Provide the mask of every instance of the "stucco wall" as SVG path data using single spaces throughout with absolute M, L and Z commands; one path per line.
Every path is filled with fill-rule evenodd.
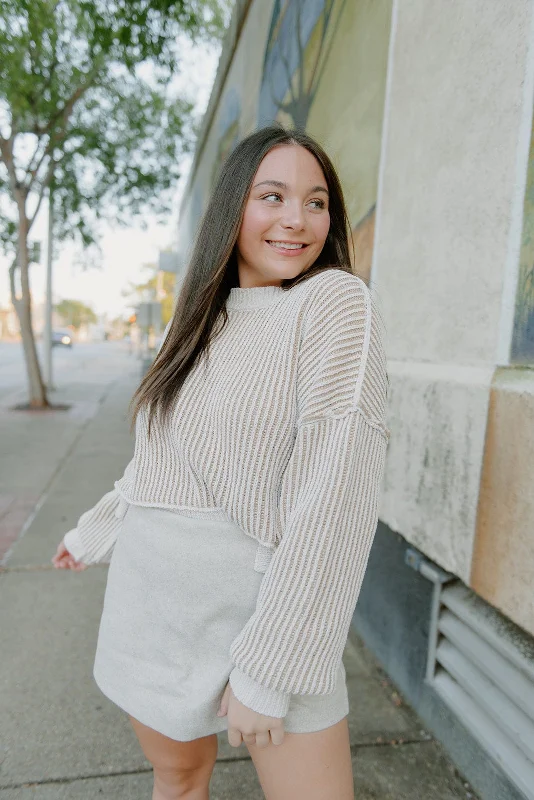
M 525 523 L 534 529 L 534 513 L 520 490 L 521 511 L 502 508 L 497 518 L 510 524 L 489 531 L 488 522 L 477 526 L 480 480 L 483 469 L 490 393 L 499 352 L 510 352 L 511 328 L 503 310 L 503 296 L 517 266 L 509 253 L 523 203 L 518 203 L 518 165 L 525 172 L 528 154 L 524 139 L 524 114 L 532 114 L 532 99 L 524 89 L 532 74 L 531 31 L 533 3 L 528 0 L 514 2 L 445 0 L 430 5 L 423 0 L 403 0 L 397 7 L 387 112 L 373 279 L 377 281 L 387 330 L 392 388 L 390 423 L 393 432 L 381 505 L 381 518 L 441 565 L 472 585 L 519 623 L 534 632 L 534 619 L 526 616 L 528 583 L 534 581 L 534 540 L 527 545 Z M 516 415 L 517 402 L 499 392 L 500 421 L 493 421 L 503 437 L 512 424 L 515 439 L 530 441 L 530 414 Z M 509 558 L 510 577 L 508 581 L 483 580 L 481 574 L 505 546 L 522 553 L 522 579 L 511 592 L 514 571 L 519 569 L 519 557 Z M 492 468 L 510 468 L 511 451 L 499 439 L 499 456 L 493 447 Z M 534 452 L 522 452 L 519 474 L 533 472 Z M 485 466 L 485 487 L 496 482 Z M 524 391 L 530 393 L 533 387 L 525 382 Z

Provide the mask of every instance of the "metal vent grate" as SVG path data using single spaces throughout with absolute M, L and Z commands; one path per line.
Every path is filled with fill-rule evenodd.
M 519 629 L 491 608 L 459 581 L 446 585 L 436 583 L 427 674 L 427 679 L 451 709 L 528 800 L 534 800 L 534 656 L 532 640 Z

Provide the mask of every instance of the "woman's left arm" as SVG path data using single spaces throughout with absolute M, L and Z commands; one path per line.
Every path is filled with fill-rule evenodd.
M 387 385 L 386 363 L 376 312 L 366 285 L 352 277 L 348 284 L 343 280 L 329 296 L 323 298 L 304 343 L 300 368 L 299 396 L 300 412 L 295 444 L 283 478 L 280 507 L 284 533 L 262 581 L 254 614 L 231 644 L 230 655 L 235 666 L 230 675 L 230 686 L 239 701 L 259 713 L 280 718 L 286 715 L 291 694 L 325 694 L 332 693 L 366 567 L 378 519 L 378 503 L 389 433 L 385 424 Z

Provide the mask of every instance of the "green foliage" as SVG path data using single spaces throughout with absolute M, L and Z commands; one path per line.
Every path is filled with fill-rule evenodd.
M 169 192 L 179 177 L 181 156 L 193 147 L 195 126 L 190 99 L 178 95 L 171 82 L 181 68 L 180 42 L 186 39 L 212 41 L 219 38 L 228 19 L 230 4 L 227 0 L 30 0 L 11 0 L 0 5 L 0 194 L 3 208 L 0 235 L 5 248 L 14 247 L 20 207 L 16 207 L 15 185 L 25 201 L 32 195 L 36 204 L 50 182 L 54 189 L 55 233 L 60 239 L 75 237 L 86 247 L 98 237 L 98 220 L 104 216 L 126 224 L 133 214 L 147 212 L 163 213 L 171 209 Z
M 83 325 L 88 324 L 93 324 L 97 322 L 97 317 L 92 308 L 79 301 L 65 299 L 55 305 L 55 309 L 62 319 L 65 325 L 71 326 L 77 330 Z
M 212 40 L 219 37 L 230 12 L 230 0 L 11 0 L 0 3 L 0 246 L 13 257 L 9 272 L 12 298 L 21 326 L 32 408 L 48 405 L 31 327 L 28 238 L 48 187 L 54 207 L 54 239 L 76 238 L 86 249 L 98 240 L 99 220 L 104 217 L 123 224 L 134 214 L 169 212 L 171 205 L 170 190 L 178 179 L 181 156 L 193 146 L 196 128 L 191 100 L 176 93 L 172 81 L 181 68 L 180 47 L 186 40 Z M 14 275 L 19 268 L 19 289 Z

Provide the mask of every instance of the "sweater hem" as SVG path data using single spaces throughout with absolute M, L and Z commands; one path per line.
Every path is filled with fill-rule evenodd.
M 233 521 L 229 516 L 224 509 L 216 507 L 198 507 L 184 506 L 156 501 L 144 501 L 130 498 L 118 485 L 116 481 L 114 485 L 117 493 L 123 500 L 129 504 L 149 508 L 159 508 L 172 511 L 186 516 L 212 519 L 231 522 Z

